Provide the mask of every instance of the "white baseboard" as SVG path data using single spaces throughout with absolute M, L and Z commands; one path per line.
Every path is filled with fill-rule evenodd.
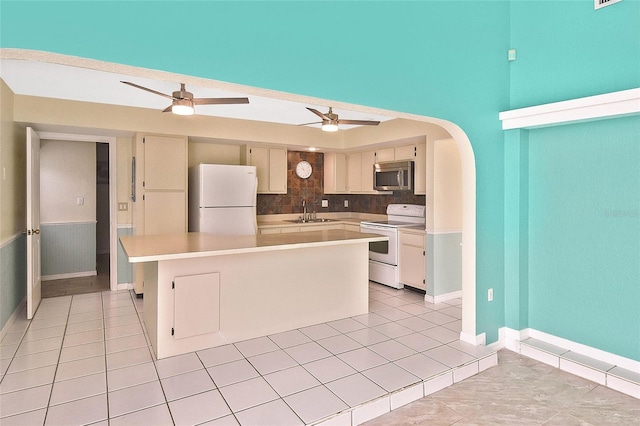
M 134 288 L 133 284 L 131 283 L 118 283 L 117 287 L 117 291 L 124 290 L 129 290 Z
M 17 305 L 15 309 L 11 315 L 7 320 L 7 321 L 0 331 L 0 342 L 4 338 L 20 313 L 25 309 L 26 305 L 26 295 L 21 302 Z
M 72 273 L 62 274 L 50 275 L 42 276 L 41 279 L 43 281 L 55 280 L 66 279 L 86 277 L 93 276 L 97 276 L 97 271 L 96 270 L 92 271 L 87 271 Z
M 460 335 L 460 340 L 467 343 L 471 344 L 475 346 L 484 345 L 486 344 L 486 333 L 482 333 L 476 336 L 461 332 Z
M 460 290 L 461 291 L 457 291 L 440 295 L 436 296 L 425 295 L 425 300 L 429 303 L 441 303 L 450 300 L 463 297 L 462 296 L 462 291 Z
M 503 346 L 520 354 L 520 342 L 528 338 L 532 338 L 588 357 L 608 364 L 612 364 L 620 367 L 640 374 L 640 362 L 582 344 L 562 338 L 537 330 L 529 328 L 521 330 L 516 330 L 505 327 L 500 329 L 501 341 L 504 337 Z

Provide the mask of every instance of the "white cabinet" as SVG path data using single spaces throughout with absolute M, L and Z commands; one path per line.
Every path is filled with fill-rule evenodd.
M 361 153 L 361 170 L 362 192 L 374 194 L 379 192 L 373 189 L 373 168 L 376 161 L 376 151 L 366 151 Z
M 400 229 L 399 232 L 399 279 L 402 284 L 415 288 L 426 291 L 426 259 L 425 254 L 426 250 L 425 231 L 423 230 Z
M 388 147 L 390 148 L 386 148 L 378 149 L 376 152 L 376 161 L 379 162 L 395 161 L 395 156 L 394 147 Z
M 328 152 L 324 154 L 324 194 L 342 194 L 347 192 L 347 154 Z
M 373 190 L 373 168 L 376 161 L 376 151 L 366 151 L 362 152 L 350 153 L 348 157 L 347 178 L 348 176 L 348 189 L 349 193 L 366 194 L 376 194 L 381 192 Z
M 220 331 L 220 273 L 213 273 L 179 276 L 174 278 L 172 285 L 174 292 L 174 320 L 172 331 L 173 339 L 181 339 L 214 333 Z
M 187 190 L 188 186 L 188 148 L 187 137 L 166 136 L 146 134 L 136 134 L 135 162 L 136 168 L 135 172 L 136 178 L 135 186 L 136 192 L 136 199 L 133 205 L 134 211 L 134 234 L 139 235 L 144 235 L 187 232 L 188 204 Z M 143 293 L 144 269 L 137 264 L 136 269 L 134 287 L 137 294 Z
M 362 153 L 350 153 L 347 158 L 347 189 L 349 193 L 361 193 L 363 189 L 362 180 Z
M 287 194 L 287 149 L 250 146 L 246 146 L 243 160 L 244 164 L 256 166 L 257 171 L 258 185 L 257 192 L 263 194 Z

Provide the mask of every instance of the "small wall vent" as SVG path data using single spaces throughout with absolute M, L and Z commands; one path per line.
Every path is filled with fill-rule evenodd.
M 594 0 L 594 9 L 596 10 L 619 2 L 623 0 Z

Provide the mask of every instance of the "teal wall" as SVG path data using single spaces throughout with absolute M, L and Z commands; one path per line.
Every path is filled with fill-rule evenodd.
M 18 305 L 22 302 L 26 295 L 26 235 L 22 235 L 7 243 L 0 248 L 0 330 L 4 327 L 8 320 L 15 310 Z
M 511 26 L 510 45 L 517 50 L 517 60 L 511 63 L 511 108 L 518 108 L 640 87 L 640 0 L 628 0 L 597 10 L 593 9 L 593 0 L 566 0 L 558 1 L 514 0 L 511 4 L 510 22 Z
M 640 223 L 638 218 L 640 178 L 640 125 L 637 117 L 530 130 L 505 131 L 504 171 L 505 175 L 505 326 L 518 330 L 528 327 L 640 361 L 640 317 L 637 313 L 640 299 Z M 511 47 L 517 49 L 517 60 L 510 64 L 510 97 L 511 109 L 640 87 L 640 0 L 627 0 L 594 12 L 592 0 L 548 2 L 512 1 L 510 11 Z M 626 212 L 627 216 L 614 216 L 617 211 Z M 614 213 L 606 217 L 606 209 Z
M 2 47 L 36 49 L 127 64 L 445 119 L 457 123 L 468 136 L 475 152 L 477 180 L 477 331 L 486 332 L 488 344 L 498 339 L 498 328 L 508 324 L 538 326 L 552 333 L 555 329 L 539 319 L 548 312 L 532 289 L 540 276 L 537 267 L 539 245 L 529 224 L 538 221 L 540 212 L 529 200 L 542 182 L 536 166 L 555 159 L 553 153 L 534 151 L 538 133 L 502 132 L 497 113 L 509 109 L 640 86 L 639 0 L 627 0 L 594 12 L 592 0 L 565 1 L 281 2 L 2 2 L 0 41 Z M 590 330 L 577 324 L 561 331 L 565 338 L 582 342 Z M 182 28 L 186 42 L 173 40 L 170 28 L 177 16 L 189 22 Z M 587 183 L 565 174 L 558 176 L 578 187 L 576 192 L 591 197 Z M 629 356 L 628 350 L 606 339 L 597 347 Z M 548 217 L 563 216 L 570 206 L 554 203 Z M 560 271 L 566 276 L 576 254 L 561 253 L 568 269 Z M 506 59 L 507 48 L 517 48 L 518 59 L 510 64 Z M 616 169 L 627 175 L 638 169 L 623 162 Z M 572 145 L 572 126 L 557 134 Z M 575 294 L 577 300 L 589 297 L 590 287 Z M 486 302 L 487 288 L 494 288 L 495 301 Z M 628 247 L 627 237 L 615 236 L 613 241 Z M 580 263 L 591 257 L 584 248 L 579 253 Z M 30 27 L 25 27 L 23 16 L 29 16 Z M 628 311 L 611 315 L 632 316 Z
M 125 236 L 133 235 L 132 228 L 120 228 L 120 226 L 117 230 L 117 236 L 118 240 L 117 249 L 117 266 L 118 270 L 117 275 L 117 284 L 133 284 L 133 266 L 128 261 L 128 259 L 120 242 L 120 237 Z
M 426 257 L 427 273 L 427 283 L 426 294 L 435 297 L 457 292 L 462 290 L 462 249 L 461 244 L 463 235 L 459 232 L 447 232 L 445 233 L 427 233 L 426 238 L 426 243 L 427 253 Z
M 640 361 L 640 117 L 628 117 L 531 131 L 529 137 L 529 287 L 530 308 L 529 327 Z
M 96 272 L 96 222 L 87 223 L 65 223 L 49 224 L 41 223 L 41 273 L 43 277 L 88 272 Z

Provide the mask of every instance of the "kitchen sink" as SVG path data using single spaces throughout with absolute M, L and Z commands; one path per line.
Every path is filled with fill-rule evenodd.
M 297 223 L 321 223 L 332 222 L 339 221 L 336 219 L 321 218 L 311 219 L 305 219 L 299 218 L 297 219 L 285 220 L 286 222 Z

